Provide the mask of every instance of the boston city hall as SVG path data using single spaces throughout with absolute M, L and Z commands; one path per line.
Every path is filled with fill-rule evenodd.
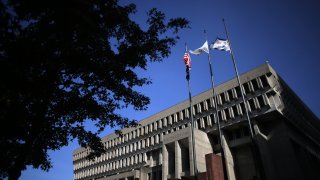
M 320 121 L 288 86 L 269 64 L 265 64 L 240 76 L 244 91 L 245 105 L 241 96 L 241 92 L 236 78 L 215 87 L 216 103 L 214 103 L 211 89 L 196 96 L 192 97 L 192 115 L 191 116 L 189 99 L 140 121 L 137 127 L 122 129 L 122 136 L 113 133 L 102 138 L 102 142 L 107 152 L 91 161 L 86 159 L 91 150 L 87 148 L 76 149 L 73 153 L 74 180 L 92 179 L 97 180 L 157 180 L 180 179 L 217 180 L 252 180 L 256 179 L 275 180 L 298 180 L 305 179 L 320 180 Z M 245 109 L 247 109 L 251 122 L 253 137 L 249 127 Z M 191 117 L 193 115 L 194 129 L 192 134 Z M 220 123 L 216 123 L 218 118 Z

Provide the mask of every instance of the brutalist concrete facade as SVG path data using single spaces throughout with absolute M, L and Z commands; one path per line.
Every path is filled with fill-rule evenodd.
M 245 98 L 248 105 L 259 153 L 260 166 L 263 170 L 263 174 L 257 175 L 257 166 L 252 155 L 251 142 L 247 121 L 245 117 L 245 108 L 237 81 L 233 79 L 220 85 L 215 88 L 218 105 L 217 109 L 222 129 L 223 150 L 225 155 L 224 163 L 228 180 L 249 180 L 258 177 L 269 180 L 320 179 L 320 126 L 319 120 L 304 104 L 277 74 L 270 65 L 265 64 L 240 76 L 245 90 Z M 126 180 L 140 179 L 141 180 L 192 179 L 195 173 L 193 169 L 194 163 L 192 154 L 191 131 L 189 104 L 187 100 L 143 120 L 139 122 L 141 126 L 121 130 L 124 136 L 120 137 L 113 133 L 103 138 L 102 141 L 108 153 L 102 155 L 94 161 L 84 159 L 91 150 L 83 148 L 76 149 L 73 154 L 74 172 L 74 179 L 93 179 Z M 193 97 L 193 114 L 195 122 L 195 140 L 197 167 L 199 173 L 206 172 L 206 165 L 205 156 L 210 153 L 221 155 L 218 140 L 218 132 L 215 118 L 212 91 L 210 90 Z

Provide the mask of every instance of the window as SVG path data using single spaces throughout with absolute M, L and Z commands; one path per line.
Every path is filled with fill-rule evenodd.
M 218 96 L 221 96 L 222 104 L 226 103 L 226 98 L 224 94 L 225 93 L 222 93 Z
M 237 110 L 236 105 L 234 106 L 232 106 L 232 110 L 235 116 L 239 116 L 239 114 Z
M 241 97 L 241 93 L 240 86 L 236 86 L 238 87 L 235 87 L 235 89 L 237 97 Z
M 266 75 L 262 75 L 264 76 L 260 76 L 260 77 L 263 87 L 267 87 L 269 85 Z
M 213 125 L 214 124 L 216 123 L 215 116 L 214 114 L 210 114 L 210 118 Z
M 204 128 L 208 127 L 208 121 L 206 116 L 204 117 L 203 118 L 204 124 Z
M 231 117 L 228 109 L 225 109 L 226 119 L 231 119 Z
M 249 99 L 251 100 L 248 100 L 250 108 L 247 109 L 249 109 L 256 110 L 257 108 L 254 103 L 254 99 Z
M 206 100 L 208 107 L 208 108 L 212 108 L 213 107 L 211 99 L 212 98 Z
M 266 105 L 264 102 L 263 97 L 264 96 L 259 96 L 258 95 L 257 100 L 260 106 L 262 106 L 262 107 Z
M 252 79 L 252 83 L 254 90 L 258 90 L 259 88 L 258 83 L 258 79 L 254 79 L 253 81 Z
M 197 104 L 193 106 L 194 110 L 194 114 L 195 114 L 199 111 L 198 110 Z
M 204 111 L 206 109 L 204 105 L 204 102 L 200 102 L 200 111 Z
M 250 92 L 249 85 L 248 83 L 244 83 L 243 85 L 245 93 L 244 91 L 244 93 L 247 94 Z
M 231 89 L 227 91 L 227 94 L 230 100 L 234 99 L 233 98 L 232 94 L 232 90 Z

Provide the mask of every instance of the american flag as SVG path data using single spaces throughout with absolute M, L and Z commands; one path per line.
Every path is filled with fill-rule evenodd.
M 185 64 L 190 71 L 191 68 L 191 60 L 190 56 L 188 52 L 185 52 L 183 59 Z

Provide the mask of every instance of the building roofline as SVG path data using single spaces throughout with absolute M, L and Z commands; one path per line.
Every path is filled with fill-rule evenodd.
M 189 103 L 188 99 L 186 99 L 176 104 L 162 110 L 139 121 L 138 120 L 138 124 L 145 125 L 156 120 L 161 119 L 178 111 L 180 111 L 188 107 L 189 107 Z M 259 66 L 240 75 L 240 79 L 242 84 L 252 79 L 253 78 L 260 76 L 264 74 L 271 73 L 277 76 L 277 72 L 273 69 L 269 63 L 266 63 Z M 219 94 L 225 91 L 234 87 L 238 86 L 238 83 L 236 77 L 233 78 L 220 84 L 215 87 L 215 94 Z M 192 98 L 193 100 L 193 104 L 199 103 L 204 99 L 202 98 L 207 98 L 212 93 L 211 88 L 198 94 L 193 96 Z M 117 137 L 119 136 L 114 133 L 116 132 L 114 132 L 100 139 L 104 142 L 110 139 L 112 139 Z M 130 132 L 132 130 L 136 128 L 137 127 L 132 127 L 128 128 L 125 128 L 120 130 L 124 133 Z M 73 154 L 80 152 L 85 148 L 81 147 L 73 151 Z

